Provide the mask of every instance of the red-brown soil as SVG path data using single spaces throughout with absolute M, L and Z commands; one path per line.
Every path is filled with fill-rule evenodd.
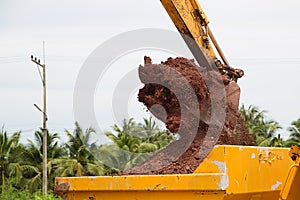
M 222 75 L 216 71 L 208 71 L 204 68 L 198 66 L 192 61 L 185 58 L 170 58 L 166 61 L 159 64 L 152 64 L 150 57 L 145 57 L 145 65 L 139 67 L 139 72 L 140 80 L 145 84 L 143 88 L 139 90 L 138 98 L 149 110 L 152 114 L 165 123 L 168 130 L 173 133 L 178 133 L 182 138 L 173 142 L 166 148 L 160 151 L 145 162 L 125 172 L 125 174 L 189 174 L 194 172 L 194 171 L 211 150 L 215 144 L 246 145 L 254 145 L 254 139 L 245 129 L 243 121 L 238 112 L 239 88 L 235 82 L 229 80 L 226 75 Z M 161 105 L 159 107 L 152 105 Z

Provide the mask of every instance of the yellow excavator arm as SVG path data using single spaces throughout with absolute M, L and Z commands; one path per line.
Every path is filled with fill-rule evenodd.
M 196 59 L 199 65 L 208 69 L 213 69 L 217 68 L 222 74 L 227 74 L 230 79 L 235 81 L 244 75 L 243 70 L 230 67 L 228 62 L 225 56 L 213 35 L 208 25 L 209 21 L 203 10 L 200 5 L 196 0 L 161 0 L 162 4 L 178 30 L 181 34 L 186 43 Z M 216 50 L 221 60 L 218 59 L 214 50 Z

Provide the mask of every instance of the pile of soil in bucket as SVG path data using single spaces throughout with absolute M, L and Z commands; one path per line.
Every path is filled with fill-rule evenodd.
M 127 171 L 123 174 L 192 174 L 195 170 L 216 144 L 241 145 L 254 145 L 254 139 L 246 130 L 242 119 L 238 111 L 238 106 L 240 93 L 240 89 L 236 82 L 230 80 L 225 74 L 221 75 L 218 71 L 210 70 L 198 66 L 191 60 L 180 57 L 174 59 L 170 58 L 166 61 L 159 64 L 152 64 L 151 58 L 145 56 L 144 61 L 144 66 L 139 66 L 139 76 L 141 81 L 145 84 L 143 88 L 139 90 L 138 100 L 143 103 L 154 116 L 165 123 L 166 127 L 170 132 L 180 134 L 180 139 L 173 142 L 168 146 L 154 155 L 145 162 Z

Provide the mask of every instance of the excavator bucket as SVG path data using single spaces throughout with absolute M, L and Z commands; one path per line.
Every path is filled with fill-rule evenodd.
M 225 89 L 226 89 L 227 104 L 231 104 L 233 108 L 235 108 L 236 111 L 239 107 L 240 92 L 240 88 L 236 82 L 232 82 L 228 84 Z
M 227 120 L 235 122 L 237 120 L 236 117 L 236 116 L 240 114 L 238 114 L 239 108 L 240 92 L 240 88 L 236 82 L 232 81 L 227 85 L 225 86 L 226 96 L 226 101 L 227 107 L 229 107 L 232 111 L 233 116 L 228 116 L 228 118 L 230 117 L 231 119 L 227 119 Z M 233 124 L 234 127 L 237 124 Z M 229 112 L 228 114 L 230 114 Z

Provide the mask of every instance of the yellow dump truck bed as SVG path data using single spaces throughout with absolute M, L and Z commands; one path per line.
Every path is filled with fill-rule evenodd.
M 180 199 L 197 200 L 201 199 L 206 200 L 214 199 L 219 200 L 223 199 L 228 200 L 276 200 L 280 199 L 280 194 L 285 185 L 288 176 L 294 163 L 289 156 L 289 149 L 285 148 L 253 147 L 237 146 L 221 145 L 214 148 L 193 174 L 189 174 L 181 175 L 177 174 L 171 175 L 147 175 L 113 176 L 81 177 L 60 177 L 56 178 L 56 186 L 55 191 L 66 199 L 71 200 L 95 200 L 110 200 L 114 199 L 131 200 L 173 200 Z M 290 195 L 288 199 L 300 199 L 295 197 Z M 298 183 L 300 190 L 300 183 Z

